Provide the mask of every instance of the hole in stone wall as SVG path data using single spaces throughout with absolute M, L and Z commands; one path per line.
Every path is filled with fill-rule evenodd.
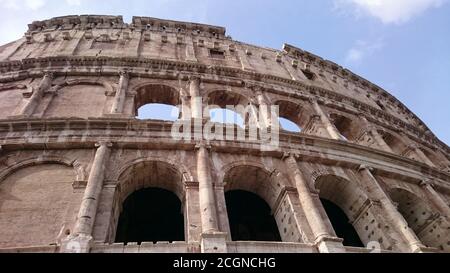
M 309 70 L 305 69 L 306 70 L 302 70 L 302 71 L 306 78 L 310 80 L 314 80 L 316 76 L 315 75 L 314 73 Z
M 279 121 L 281 126 L 283 130 L 290 132 L 300 133 L 302 130 L 297 124 L 285 118 L 279 118 Z
M 210 56 L 213 58 L 218 59 L 224 59 L 225 57 L 225 55 L 223 51 L 218 50 L 214 49 L 210 49 L 209 52 L 210 52 Z
M 349 140 L 353 140 L 355 137 L 353 131 L 352 122 L 349 118 L 342 116 L 334 114 L 330 115 L 330 118 L 333 123 L 343 139 L 348 141 Z
M 137 114 L 137 119 L 144 120 L 156 120 L 171 121 L 175 121 L 179 119 L 180 117 L 180 112 L 179 108 L 171 105 L 161 104 L 146 104 L 138 109 Z
M 139 243 L 146 242 L 158 242 L 162 241 L 166 242 L 185 241 L 184 226 L 184 219 L 182 211 L 182 206 L 181 202 L 177 196 L 169 191 L 157 188 L 147 188 L 136 192 L 129 196 L 125 201 L 123 205 L 123 210 L 120 216 L 117 230 L 116 239 L 116 243 L 124 243 L 135 242 Z
M 211 110 L 210 111 L 210 118 L 212 122 L 220 123 L 225 124 L 234 124 L 239 126 L 243 128 L 244 126 L 244 121 L 242 117 L 237 112 L 229 110 L 230 109 L 213 109 Z
M 281 238 L 275 219 L 271 213 L 271 208 L 265 201 L 255 194 L 249 192 L 238 190 L 226 192 L 226 202 L 232 237 L 233 241 L 270 241 L 281 242 Z
M 174 121 L 178 119 L 180 115 L 180 111 L 179 107 L 181 103 L 180 102 L 179 92 L 175 89 L 171 87 L 163 85 L 149 84 L 138 89 L 135 99 L 135 111 L 137 119 L 148 119 L 161 120 Z
M 344 239 L 344 245 L 354 247 L 365 247 L 354 227 L 349 223 L 349 219 L 343 210 L 339 207 L 333 203 L 325 199 L 321 199 L 322 204 L 336 233 L 337 237 Z
M 376 100 L 377 105 L 379 106 L 381 110 L 386 110 L 385 106 L 381 103 L 382 102 L 378 100 L 377 102 Z
M 290 132 L 294 132 L 298 133 L 302 132 L 304 128 L 308 123 L 312 113 L 308 108 L 296 103 L 289 101 L 279 101 L 275 103 L 279 108 L 279 121 L 282 129 Z

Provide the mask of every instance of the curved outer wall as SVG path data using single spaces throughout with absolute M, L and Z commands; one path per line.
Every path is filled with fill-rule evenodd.
M 13 252 L 268 252 L 367 252 L 367 249 L 346 247 L 337 236 L 320 202 L 320 198 L 332 201 L 345 212 L 364 244 L 376 244 L 383 251 L 410 252 L 449 252 L 450 148 L 437 139 L 422 121 L 386 91 L 336 64 L 287 44 L 279 51 L 234 41 L 219 27 L 134 16 L 132 24 L 127 24 L 118 16 L 67 16 L 30 24 L 24 38 L 0 47 L 0 251 Z M 292 121 L 304 130 L 300 133 L 280 132 L 277 149 L 261 149 L 261 141 L 217 140 L 207 141 L 194 137 L 177 141 L 171 136 L 172 122 L 135 119 L 137 109 L 148 103 L 181 105 L 181 120 L 204 123 L 209 118 L 197 119 L 208 105 L 274 105 L 279 106 L 279 115 Z M 114 244 L 119 215 L 126 197 L 143 187 L 162 187 L 175 193 L 183 203 L 186 242 L 132 245 Z M 224 193 L 235 189 L 251 191 L 264 199 L 271 208 L 284 242 L 232 242 Z M 202 109 L 193 100 L 201 96 Z

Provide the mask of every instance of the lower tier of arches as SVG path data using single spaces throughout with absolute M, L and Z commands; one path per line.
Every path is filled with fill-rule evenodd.
M 30 251 L 42 252 L 62 250 L 66 240 L 76 238 L 79 219 L 83 217 L 80 212 L 88 200 L 95 199 L 97 203 L 92 226 L 92 252 L 125 252 L 135 250 L 142 252 L 198 252 L 204 250 L 205 220 L 204 208 L 214 210 L 217 236 L 223 241 L 222 250 L 235 253 L 255 252 L 370 252 L 374 246 L 377 251 L 410 252 L 409 243 L 416 239 L 422 251 L 450 252 L 448 210 L 449 193 L 430 190 L 430 183 L 419 184 L 397 176 L 362 168 L 358 169 L 319 162 L 309 162 L 287 155 L 283 158 L 217 152 L 210 150 L 206 153 L 209 179 L 213 199 L 205 206 L 204 171 L 200 167 L 198 150 L 186 151 L 120 149 L 99 145 L 110 152 L 102 158 L 103 172 L 98 196 L 86 194 L 91 190 L 90 183 L 98 183 L 95 173 L 100 150 L 83 149 L 42 151 L 36 150 L 12 151 L 0 154 L 3 166 L 0 170 L 0 249 L 11 252 Z M 403 227 L 411 232 L 405 234 L 397 227 Z M 326 251 L 319 245 L 324 242 L 328 245 Z M 395 208 L 395 212 L 389 210 L 389 205 Z M 375 183 L 379 188 L 371 187 Z

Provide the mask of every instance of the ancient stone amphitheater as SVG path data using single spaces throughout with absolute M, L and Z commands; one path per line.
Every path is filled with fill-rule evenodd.
M 334 63 L 287 44 L 280 50 L 263 48 L 232 40 L 221 27 L 135 16 L 131 23 L 124 23 L 121 16 L 67 16 L 31 23 L 23 38 L 0 47 L 0 252 L 46 252 L 237 253 L 257 252 L 274 253 L 348 252 L 450 252 L 450 148 L 436 138 L 423 122 L 388 92 Z M 282 129 L 276 135 L 278 146 L 266 149 L 262 137 L 251 140 L 236 138 L 238 134 L 250 135 L 250 126 L 232 125 L 223 138 L 206 139 L 198 129 L 211 122 L 206 109 L 231 106 L 244 105 L 256 110 L 265 105 L 278 106 L 278 116 L 296 124 L 302 132 L 291 132 Z M 178 105 L 181 113 L 178 121 L 137 118 L 139 109 L 152 104 Z M 176 139 L 172 128 L 179 121 L 192 125 L 193 133 L 190 137 Z M 258 120 L 258 128 L 277 133 L 278 123 Z M 248 121 L 247 113 L 237 112 Z

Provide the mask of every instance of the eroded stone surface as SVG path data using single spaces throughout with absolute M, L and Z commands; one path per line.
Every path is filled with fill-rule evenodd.
M 0 48 L 0 252 L 78 252 L 74 247 L 79 243 L 81 252 L 228 252 L 233 253 L 256 252 L 371 252 L 369 249 L 344 247 L 321 204 L 320 197 L 331 201 L 344 210 L 364 245 L 380 247 L 379 251 L 414 252 L 449 252 L 450 148 L 436 138 L 420 120 L 395 98 L 374 84 L 331 62 L 289 45 L 280 50 L 267 49 L 235 41 L 225 35 L 225 28 L 135 16 L 131 25 L 123 22 L 120 16 L 68 16 L 30 24 L 24 38 Z M 194 137 L 177 142 L 171 134 L 173 122 L 135 119 L 138 108 L 149 103 L 161 103 L 179 106 L 181 119 L 203 123 L 210 117 L 202 115 L 206 107 L 278 105 L 280 117 L 289 119 L 303 129 L 301 134 L 281 131 L 278 149 L 264 151 L 258 141 L 202 141 Z M 186 242 L 168 242 L 133 244 L 113 244 L 123 202 L 132 193 L 145 187 L 160 187 L 174 192 L 183 203 Z M 245 190 L 257 194 L 270 205 L 284 242 L 232 242 L 224 194 L 231 190 Z M 269 121 L 263 120 L 266 126 L 275 126 Z

